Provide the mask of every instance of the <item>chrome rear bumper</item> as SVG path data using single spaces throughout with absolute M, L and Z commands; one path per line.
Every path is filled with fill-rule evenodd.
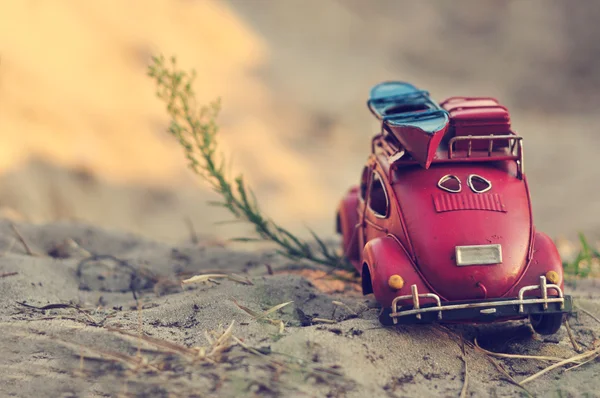
M 554 284 L 547 284 L 545 276 L 540 276 L 540 284 L 526 286 L 520 289 L 517 298 L 487 299 L 464 302 L 448 302 L 442 303 L 438 295 L 431 293 L 419 294 L 416 285 L 411 286 L 411 295 L 397 296 L 392 303 L 390 316 L 394 324 L 401 323 L 414 323 L 446 320 L 450 321 L 465 320 L 492 320 L 496 318 L 520 316 L 532 314 L 566 312 L 571 312 L 571 298 L 563 295 L 561 288 Z M 541 297 L 524 298 L 524 293 L 534 290 L 540 290 Z M 413 305 L 398 308 L 398 301 L 411 300 Z M 555 291 L 556 295 L 552 297 L 547 296 L 549 290 Z M 421 299 L 430 299 L 434 301 L 423 304 Z

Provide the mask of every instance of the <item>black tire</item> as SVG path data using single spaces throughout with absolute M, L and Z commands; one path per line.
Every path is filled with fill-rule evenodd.
M 556 333 L 560 328 L 563 322 L 564 314 L 560 313 L 554 313 L 552 314 L 534 314 L 530 315 L 530 321 L 533 328 L 538 334 L 543 335 L 551 335 Z
M 393 320 L 390 316 L 391 312 L 391 308 L 383 308 L 379 316 L 379 320 L 382 325 L 387 326 L 394 326 Z

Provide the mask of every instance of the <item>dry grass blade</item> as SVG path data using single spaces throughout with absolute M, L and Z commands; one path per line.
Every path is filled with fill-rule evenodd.
M 325 373 L 336 376 L 344 376 L 339 372 L 332 369 L 328 369 L 320 367 L 305 368 L 289 363 L 285 363 L 272 358 L 262 353 L 254 348 L 249 346 L 235 336 L 232 336 L 233 339 L 237 344 L 248 352 L 260 357 L 273 364 L 279 366 L 283 368 L 292 368 L 296 370 L 302 371 L 315 372 L 320 372 Z
M 18 302 L 16 303 L 24 307 L 36 310 L 43 311 L 58 309 L 73 309 L 86 317 L 90 321 L 93 326 L 100 326 L 100 323 L 84 310 L 76 306 L 69 304 L 58 303 L 56 304 L 51 304 L 41 307 L 34 306 L 23 302 Z
M 156 371 L 160 371 L 160 368 L 149 363 L 145 358 L 137 356 L 131 356 L 116 352 L 99 350 L 92 347 L 59 339 L 54 339 L 67 346 L 76 347 L 80 353 L 80 363 L 82 360 L 84 350 L 99 356 L 100 358 L 108 360 L 121 362 L 129 366 L 132 370 L 136 371 L 143 368 L 148 368 Z
M 486 354 L 485 358 L 496 368 L 498 372 L 502 374 L 506 379 L 509 382 L 513 385 L 522 389 L 525 394 L 529 397 L 533 397 L 533 395 L 523 386 L 518 383 L 506 370 L 506 369 L 492 357 Z
M 577 365 L 575 365 L 565 370 L 565 372 L 568 371 L 573 370 L 582 366 L 599 358 L 600 356 L 600 354 L 595 356 Z
M 284 321 L 280 320 L 269 319 L 268 315 L 294 302 L 292 301 L 282 303 L 272 307 L 265 311 L 260 313 L 240 304 L 236 300 L 232 300 L 236 306 L 244 311 L 250 315 L 258 321 L 265 321 L 271 324 L 279 327 L 279 334 L 283 334 L 285 327 Z
M 285 367 L 287 365 L 286 364 L 282 362 L 269 357 L 254 348 L 249 346 L 246 344 L 241 340 L 235 336 L 232 336 L 232 339 L 240 346 L 247 351 L 255 355 L 265 359 L 269 362 L 270 362 L 279 366 Z
M 254 285 L 249 279 L 241 277 L 241 276 L 233 274 L 214 274 L 205 274 L 193 276 L 187 279 L 181 281 L 182 286 L 183 285 L 195 283 L 202 283 L 209 282 L 215 279 L 228 279 L 235 282 L 246 285 Z
M 579 306 L 577 306 L 578 311 L 579 310 L 593 319 L 597 322 L 600 323 L 600 319 L 593 314 L 587 310 Z
M 349 311 L 352 315 L 354 315 L 358 316 L 358 313 L 351 308 L 346 304 L 340 301 L 332 301 L 332 304 L 344 308 Z
M 506 370 L 501 363 L 497 362 L 494 358 L 495 354 L 497 354 L 490 351 L 485 350 L 478 345 L 477 339 L 475 339 L 473 344 L 463 339 L 464 342 L 470 347 L 476 350 L 485 354 L 484 356 L 488 362 L 489 362 L 495 367 L 498 372 L 504 376 L 507 381 L 516 387 L 520 388 L 524 392 L 527 397 L 533 397 L 533 395 L 523 386 L 518 383 Z M 511 355 L 509 354 L 498 354 L 499 355 Z M 447 329 L 446 326 L 442 328 Z M 451 334 L 452 332 L 448 330 Z
M 190 217 L 188 216 L 189 217 L 185 217 L 184 221 L 189 231 L 191 244 L 192 243 L 196 245 L 200 242 L 199 241 L 198 236 L 195 229 L 194 225 Z
M 292 301 L 282 303 L 270 308 L 267 310 L 261 313 L 255 311 L 238 303 L 236 300 L 232 300 L 238 307 L 257 319 L 266 319 L 268 315 L 292 303 L 294 302 Z
M 259 319 L 261 316 L 261 314 L 247 307 L 240 304 L 235 300 L 233 300 L 233 301 L 236 306 L 244 311 L 256 319 Z
M 4 256 L 5 255 L 11 251 L 16 241 L 17 240 L 13 238 L 7 248 L 2 251 L 2 253 L 0 253 L 0 256 Z
M 210 332 L 206 332 L 206 336 L 209 343 L 209 347 L 197 347 L 189 348 L 179 344 L 156 338 L 144 335 L 133 333 L 122 329 L 107 327 L 107 330 L 142 341 L 164 351 L 174 353 L 195 360 L 207 360 L 211 362 L 218 362 L 222 353 L 231 347 L 230 341 L 232 337 L 232 333 L 234 325 L 234 321 L 232 321 L 228 328 L 224 332 L 211 331 L 216 336 L 210 336 Z
M 555 361 L 559 362 L 564 361 L 567 359 L 557 357 L 545 356 L 522 355 L 518 354 L 506 354 L 493 352 L 482 348 L 478 343 L 476 337 L 474 341 L 475 348 L 481 352 L 485 353 L 487 355 L 494 357 L 502 358 L 521 359 L 531 359 L 549 361 Z M 572 363 L 577 363 L 579 362 L 573 359 Z
M 213 345 L 221 345 L 230 338 L 232 337 L 232 332 L 235 322 L 236 321 L 232 320 L 229 326 L 223 333 L 216 341 Z
M 447 327 L 443 325 L 437 324 L 432 330 L 442 334 L 446 337 L 448 337 L 453 340 L 457 343 L 460 349 L 460 355 L 459 357 L 462 361 L 464 365 L 464 376 L 463 385 L 460 394 L 460 398 L 465 398 L 468 390 L 469 379 L 469 375 L 468 366 L 466 358 L 466 353 L 465 346 L 473 347 L 470 343 L 466 341 L 462 335 L 456 333 Z
M 15 234 L 18 239 L 21 243 L 25 249 L 26 253 L 31 256 L 39 256 L 38 254 L 32 251 L 32 250 L 24 238 L 13 223 L 10 223 L 11 228 Z
M 594 357 L 600 355 L 600 348 L 581 354 L 572 357 L 559 362 L 555 364 L 549 366 L 533 375 L 528 377 L 520 382 L 519 384 L 522 385 L 534 380 L 539 377 L 549 372 L 554 369 L 561 367 L 570 363 L 582 363 L 580 362 L 589 359 L 587 358 Z
M 248 278 L 240 276 L 236 274 L 229 274 L 228 277 L 229 280 L 242 284 L 247 285 L 254 285 Z
M 460 398 L 465 398 L 467 393 L 469 380 L 468 366 L 466 358 L 465 347 L 464 339 L 463 338 L 461 349 L 461 360 L 463 361 L 464 365 L 464 380 L 460 395 Z
M 289 302 L 285 302 L 272 307 L 264 312 L 263 312 L 262 316 L 265 317 L 270 314 L 280 309 L 281 309 L 290 304 L 294 302 L 292 301 L 287 301 Z
M 235 323 L 233 319 L 229 326 L 223 331 L 210 331 L 207 335 L 210 346 L 208 347 L 195 347 L 192 349 L 196 352 L 197 359 L 206 360 L 213 362 L 221 362 L 221 355 L 232 347 L 231 341 L 233 334 L 233 328 Z
M 571 328 L 567 318 L 565 318 L 564 321 L 564 325 L 566 329 L 570 340 L 574 350 L 578 353 L 582 353 L 583 352 L 583 348 L 579 345 L 575 338 L 574 334 Z
M 271 265 L 267 263 L 264 264 L 267 270 L 268 275 L 274 275 L 274 273 L 273 269 Z
M 281 321 L 280 319 L 279 324 L 279 330 L 278 332 L 280 335 L 284 333 L 285 329 L 285 324 L 282 319 Z
M 336 320 L 321 318 L 316 317 L 311 319 L 311 322 L 316 323 L 321 323 L 334 324 L 338 322 Z
M 181 281 L 181 285 L 196 283 L 203 283 L 208 282 L 213 279 L 226 278 L 229 276 L 225 274 L 204 274 L 202 275 L 197 275 L 187 279 Z
M 107 327 L 106 330 L 130 337 L 135 339 L 139 339 L 156 347 L 158 347 L 166 351 L 183 355 L 194 356 L 194 352 L 191 349 L 181 345 L 164 340 L 148 336 L 130 332 L 119 328 Z

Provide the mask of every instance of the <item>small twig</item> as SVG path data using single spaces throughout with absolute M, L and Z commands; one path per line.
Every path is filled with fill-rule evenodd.
M 18 302 L 16 303 L 27 308 L 43 311 L 55 309 L 74 309 L 85 316 L 92 324 L 94 326 L 100 326 L 100 323 L 97 321 L 89 314 L 84 310 L 76 306 L 69 304 L 65 304 L 59 303 L 55 304 L 51 304 L 41 307 L 30 305 L 23 302 Z
M 447 327 L 443 325 L 436 325 L 432 330 L 443 333 L 447 337 L 455 341 L 459 347 L 461 354 L 459 358 L 461 359 L 464 365 L 464 378 L 463 385 L 461 389 L 460 398 L 465 398 L 468 390 L 469 377 L 468 370 L 468 366 L 466 356 L 465 346 L 469 346 L 470 348 L 474 348 L 470 342 L 465 341 L 464 337 L 460 334 L 456 333 Z
M 342 376 L 342 374 L 332 369 L 328 369 L 320 367 L 308 367 L 308 369 L 288 363 L 285 363 L 269 357 L 256 349 L 247 345 L 240 339 L 235 336 L 232 336 L 232 339 L 241 347 L 248 352 L 253 354 L 266 360 L 266 361 L 283 368 L 292 368 L 301 371 L 316 372 L 320 372 L 335 376 Z
M 220 279 L 225 278 L 238 283 L 246 285 L 253 285 L 253 283 L 248 279 L 235 274 L 218 274 L 206 274 L 196 275 L 189 278 L 181 281 L 182 286 L 183 285 L 195 283 L 214 282 L 215 279 Z
M 578 311 L 579 310 L 593 319 L 597 322 L 600 323 L 600 319 L 593 314 L 587 310 L 579 306 L 577 306 Z
M 190 217 L 188 216 L 189 217 L 185 217 L 185 222 L 188 228 L 188 229 L 190 236 L 190 241 L 194 244 L 198 244 L 199 242 L 198 236 L 195 229 L 194 225 Z
M 245 350 L 253 354 L 265 359 L 269 362 L 285 367 L 285 363 L 276 360 L 271 358 L 252 347 L 251 347 L 246 344 L 241 340 L 235 336 L 232 336 L 233 340 Z
M 338 322 L 336 320 L 321 318 L 316 317 L 311 319 L 311 322 L 318 322 L 323 323 L 334 324 Z
M 141 335 L 138 333 L 133 333 L 122 329 L 111 327 L 110 326 L 105 328 L 109 331 L 130 337 L 138 341 L 140 340 L 159 348 L 165 351 L 174 353 L 182 355 L 193 356 L 193 351 L 190 349 L 184 346 L 164 340 L 159 339 L 149 336 Z
M 520 382 L 519 384 L 522 385 L 529 382 L 534 380 L 539 377 L 552 370 L 571 363 L 579 363 L 583 360 L 596 356 L 600 354 L 600 348 L 581 354 L 577 355 L 554 364 L 549 366 L 542 370 L 528 377 Z
M 136 356 L 141 357 L 141 344 L 142 328 L 143 324 L 142 315 L 142 306 L 141 302 L 137 301 L 138 325 L 138 337 L 137 352 Z
M 294 302 L 293 301 L 285 302 L 272 307 L 269 309 L 261 313 L 255 311 L 238 303 L 234 298 L 233 300 L 234 304 L 239 308 L 250 315 L 258 321 L 262 320 L 272 324 L 273 325 L 279 326 L 279 334 L 283 334 L 285 326 L 283 320 L 276 320 L 268 318 L 268 315 Z
M 132 370 L 136 371 L 142 368 L 149 368 L 156 371 L 160 371 L 159 368 L 147 362 L 146 358 L 140 357 L 135 356 L 135 357 L 130 356 L 117 352 L 103 351 L 89 346 L 71 342 L 64 340 L 58 339 L 54 339 L 57 341 L 65 345 L 78 348 L 80 351 L 80 356 L 82 356 L 81 350 L 86 350 L 100 356 L 103 359 L 121 362 L 127 364 Z
M 348 310 L 352 315 L 356 316 L 360 315 L 346 304 L 340 301 L 332 301 L 332 305 L 333 304 L 337 306 L 342 307 Z
M 525 387 L 521 385 L 504 369 L 503 365 L 496 361 L 493 357 L 495 356 L 504 357 L 504 355 L 511 357 L 510 354 L 500 354 L 495 353 L 486 350 L 480 347 L 478 343 L 476 337 L 473 344 L 466 342 L 470 347 L 485 354 L 484 356 L 496 369 L 500 373 L 505 377 L 505 379 L 513 385 L 523 390 L 524 393 L 529 397 L 534 397 Z M 551 356 L 547 358 L 552 358 Z
M 582 348 L 575 339 L 574 335 L 567 318 L 565 316 L 564 323 L 565 327 L 567 331 L 569 338 L 572 344 L 575 351 L 579 353 L 583 352 Z
M 498 371 L 500 373 L 505 376 L 506 380 L 515 386 L 521 389 L 526 393 L 528 397 L 533 397 L 533 395 L 523 386 L 516 381 L 506 370 L 506 369 L 492 357 L 488 355 L 485 355 L 485 357 Z
M 599 358 L 599 355 L 597 355 L 577 365 L 575 365 L 569 368 L 565 369 L 565 373 L 567 371 L 573 370 L 582 366 Z
M 16 241 L 17 240 L 13 238 L 7 248 L 0 253 L 0 256 L 4 256 L 5 255 L 11 251 Z
M 549 361 L 554 361 L 561 362 L 565 360 L 564 358 L 545 356 L 522 355 L 516 354 L 506 354 L 489 351 L 481 347 L 478 342 L 476 337 L 474 343 L 476 349 L 490 356 L 501 358 L 527 359 L 531 359 Z M 578 361 L 573 360 L 574 363 L 578 363 Z
M 464 365 L 464 380 L 460 395 L 460 398 L 465 398 L 467 393 L 469 380 L 468 366 L 466 358 L 465 348 L 465 344 L 464 339 L 462 339 L 461 354 L 461 360 L 463 361 Z
M 268 275 L 274 275 L 274 272 L 272 267 L 269 263 L 265 263 L 265 266 L 267 270 Z
M 80 358 L 79 369 L 80 373 L 84 374 L 84 358 L 83 349 L 80 353 Z
M 95 261 L 109 260 L 114 262 L 118 265 L 126 268 L 130 270 L 129 288 L 137 304 L 138 298 L 136 284 L 140 277 L 141 269 L 137 269 L 130 264 L 126 260 L 122 260 L 112 255 L 98 254 L 92 254 L 92 255 L 81 260 L 78 264 L 76 270 L 76 276 L 81 279 L 83 275 L 83 272 L 88 263 Z M 154 275 L 143 275 L 155 279 Z
M 14 223 L 10 223 L 12 229 L 15 234 L 25 249 L 27 254 L 31 256 L 39 256 L 38 254 L 32 251 L 30 247 L 27 243 L 24 238 L 17 229 Z
M 6 272 L 8 273 L 4 273 L 0 274 L 0 279 L 3 278 L 12 276 L 17 275 L 18 275 L 18 272 Z

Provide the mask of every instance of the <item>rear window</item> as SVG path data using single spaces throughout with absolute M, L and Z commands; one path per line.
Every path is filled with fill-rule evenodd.
M 369 192 L 369 208 L 374 212 L 376 216 L 383 217 L 387 217 L 389 208 L 389 203 L 387 194 L 384 183 L 378 173 L 374 172 L 372 176 L 371 188 Z

